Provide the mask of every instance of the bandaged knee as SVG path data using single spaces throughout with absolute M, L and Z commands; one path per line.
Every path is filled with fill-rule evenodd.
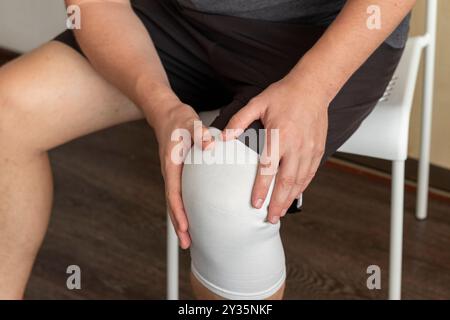
M 279 233 L 280 223 L 272 224 L 267 221 L 267 210 L 273 186 L 260 210 L 251 206 L 251 194 L 258 167 L 258 154 L 239 140 L 216 141 L 213 150 L 203 151 L 194 145 L 186 157 L 182 177 L 182 196 L 189 223 L 189 231 L 192 241 L 191 250 L 191 266 L 192 272 L 199 282 L 212 292 L 226 299 L 266 299 L 278 291 L 285 281 L 285 256 Z

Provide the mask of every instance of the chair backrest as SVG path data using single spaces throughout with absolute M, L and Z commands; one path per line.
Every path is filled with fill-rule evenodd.
M 434 45 L 436 41 L 437 22 L 438 4 L 438 0 L 427 0 L 426 26 L 425 36 L 429 39 L 427 39 L 428 41 L 427 45 L 433 44 Z
M 432 92 L 434 85 L 435 54 L 436 48 L 437 24 L 438 4 L 438 0 L 426 0 L 426 24 L 425 33 L 421 36 L 415 37 L 420 45 L 426 52 L 425 67 L 425 72 L 424 85 L 428 90 L 428 92 Z M 386 89 L 384 95 L 380 98 L 380 102 L 384 102 L 387 101 L 390 94 L 390 92 L 393 88 L 397 80 L 397 74 L 394 74 L 394 78 L 390 82 Z M 426 98 L 430 100 L 429 93 Z M 433 103 L 428 101 L 428 105 L 429 104 Z
M 438 4 L 438 0 L 427 0 L 426 30 L 423 39 L 423 45 L 426 51 L 425 62 L 424 66 L 425 70 L 424 82 L 423 113 L 422 117 L 431 117 L 431 111 L 433 103 L 434 80 L 435 64 L 436 48 L 437 26 Z M 426 119 L 427 126 L 431 126 L 431 120 Z M 426 127 L 424 131 L 430 131 Z
M 425 67 L 422 115 L 422 126 L 421 159 L 429 156 L 431 124 L 431 115 L 433 103 L 433 97 L 437 17 L 437 0 L 428 0 L 427 5 L 425 34 L 409 38 L 401 60 L 384 94 L 374 111 L 362 124 L 358 131 L 338 150 L 342 152 L 364 155 L 390 160 L 403 160 L 407 158 L 409 119 L 413 101 L 415 88 L 420 61 L 424 49 L 426 54 Z M 390 131 L 385 127 L 386 135 L 392 138 L 390 145 L 380 140 L 374 139 L 370 145 L 367 144 L 367 137 L 373 137 L 373 133 L 379 130 L 380 123 L 387 123 L 392 118 L 396 118 L 395 127 L 389 126 Z

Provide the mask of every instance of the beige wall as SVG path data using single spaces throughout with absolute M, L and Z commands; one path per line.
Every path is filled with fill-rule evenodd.
M 0 0 L 0 47 L 6 48 L 20 52 L 25 52 L 30 50 L 49 40 L 65 29 L 65 23 L 66 17 L 64 0 Z
M 431 147 L 431 160 L 433 164 L 450 169 L 450 0 L 440 0 L 438 11 L 438 27 L 435 88 L 435 100 L 433 112 L 432 146 Z M 420 129 L 421 107 L 423 72 L 422 68 L 418 81 L 411 121 L 410 133 L 409 154 L 412 158 L 417 158 L 419 153 Z M 411 30 L 411 35 L 420 35 L 424 30 L 425 4 L 426 0 L 419 0 L 413 12 L 413 16 Z

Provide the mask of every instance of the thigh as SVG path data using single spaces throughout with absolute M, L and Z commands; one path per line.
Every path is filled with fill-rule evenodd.
M 49 42 L 41 47 L 12 61 L 0 69 L 1 124 L 2 136 L 13 140 L 16 148 L 26 147 L 44 151 L 62 144 L 70 140 L 104 128 L 125 122 L 142 118 L 143 114 L 130 100 L 96 73 L 86 59 L 69 47 L 58 42 Z
M 218 74 L 234 85 L 235 99 L 221 109 L 220 115 L 212 124 L 219 129 L 223 129 L 231 117 L 244 106 L 252 98 L 272 83 L 281 79 L 295 66 L 302 57 L 320 38 L 327 27 L 304 26 L 291 23 L 277 23 L 232 17 L 222 17 L 216 18 L 211 15 L 185 12 L 189 17 L 201 27 L 209 30 L 210 36 L 216 39 L 217 45 L 211 53 L 211 58 Z M 351 77 L 332 101 L 328 109 L 329 117 L 329 124 L 326 145 L 322 163 L 338 149 L 358 128 L 362 122 L 371 112 L 384 92 L 401 58 L 403 49 L 394 48 L 384 42 L 363 64 Z M 262 128 L 261 122 L 254 122 L 252 128 Z
M 262 91 L 265 87 L 285 76 L 323 34 L 325 27 L 310 27 L 286 23 L 274 23 L 231 17 L 222 17 L 218 19 L 207 15 L 189 13 L 192 20 L 197 22 L 199 26 L 208 29 L 212 37 L 217 38 L 218 46 L 212 51 L 211 58 L 216 67 L 216 71 L 235 87 L 236 95 L 234 101 L 224 106 L 212 125 L 222 130 L 234 114 L 247 104 L 250 99 Z M 380 46 L 350 78 L 330 104 L 328 111 L 329 120 L 325 151 L 321 161 L 322 165 L 357 130 L 362 122 L 372 111 L 383 94 L 393 75 L 403 53 L 403 49 L 394 48 L 385 43 Z M 264 126 L 259 120 L 250 125 L 252 129 L 260 129 Z M 297 212 L 297 207 L 293 204 L 288 212 Z
M 338 150 L 341 145 L 354 134 L 363 121 L 373 110 L 384 93 L 389 83 L 392 79 L 393 75 L 403 53 L 403 48 L 394 48 L 385 43 L 380 46 L 352 76 L 346 83 L 331 103 L 328 110 L 329 118 L 329 124 L 325 152 L 322 161 L 322 165 L 326 159 Z

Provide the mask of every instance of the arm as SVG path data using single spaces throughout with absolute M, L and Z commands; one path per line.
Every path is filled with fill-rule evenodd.
M 181 197 L 181 164 L 172 161 L 171 155 L 172 149 L 180 142 L 171 140 L 172 133 L 177 129 L 187 129 L 193 138 L 194 121 L 199 120 L 198 116 L 191 107 L 182 103 L 171 89 L 168 79 L 151 38 L 144 26 L 134 13 L 129 0 L 66 0 L 66 5 L 78 5 L 81 10 L 81 30 L 75 30 L 76 38 L 83 52 L 87 57 L 94 69 L 113 85 L 120 90 L 138 106 L 142 109 L 149 123 L 153 127 L 158 141 L 162 172 L 165 182 L 167 200 L 170 207 L 171 218 L 180 241 L 181 247 L 186 248 L 190 245 L 190 238 L 188 232 L 188 224 Z M 209 144 L 207 128 L 203 128 L 203 137 L 195 137 L 204 142 L 199 142 L 204 148 Z
M 252 193 L 252 204 L 257 208 L 261 206 L 267 194 L 272 180 L 276 174 L 274 191 L 270 202 L 268 220 L 275 223 L 285 214 L 288 207 L 307 187 L 316 173 L 324 152 L 328 123 L 328 106 L 353 73 L 364 63 L 375 50 L 394 30 L 413 7 L 415 0 L 348 0 L 342 11 L 315 45 L 304 55 L 293 69 L 281 80 L 273 84 L 253 99 L 231 119 L 225 130 L 224 139 L 231 139 L 240 133 L 255 120 L 260 118 L 266 129 L 279 129 L 279 158 L 270 160 L 275 166 L 278 172 L 262 174 L 264 165 L 260 165 Z M 381 10 L 381 29 L 370 30 L 367 26 L 367 8 L 371 5 L 378 5 Z M 268 142 L 274 143 L 270 137 L 270 130 L 268 130 Z M 261 162 L 270 163 L 263 156 Z
M 81 30 L 74 30 L 76 38 L 82 50 L 98 73 L 120 90 L 145 112 L 143 113 L 152 120 L 162 108 L 158 101 L 168 99 L 178 100 L 170 88 L 167 76 L 161 63 L 153 43 L 144 26 L 134 13 L 129 0 L 66 0 L 67 5 L 79 5 L 81 12 Z
M 301 77 L 307 76 L 309 81 L 319 83 L 324 95 L 331 101 L 350 77 L 385 40 L 389 36 L 412 9 L 417 0 L 349 0 L 335 20 L 319 40 L 291 71 L 289 75 L 298 82 Z M 381 28 L 369 30 L 367 26 L 367 8 L 371 5 L 376 5 L 380 7 L 381 13 Z

